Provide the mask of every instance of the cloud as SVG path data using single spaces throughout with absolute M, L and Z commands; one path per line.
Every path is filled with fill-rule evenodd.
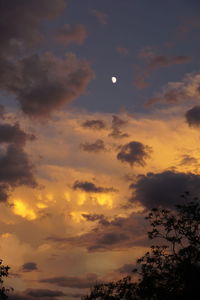
M 16 96 L 22 110 L 26 114 L 31 117 L 47 117 L 55 110 L 75 99 L 84 93 L 90 81 L 94 78 L 94 74 L 88 62 L 84 60 L 78 60 L 76 56 L 72 53 L 68 54 L 63 59 L 55 57 L 53 54 L 47 53 L 40 55 L 31 55 L 20 60 L 11 68 L 6 69 L 0 84 L 2 89 L 12 93 Z
M 108 22 L 108 15 L 101 11 L 94 9 L 90 12 L 97 18 L 97 19 L 99 22 L 100 23 L 103 25 L 106 25 Z
M 134 141 L 131 142 L 122 146 L 120 151 L 117 155 L 117 159 L 123 162 L 129 163 L 131 166 L 136 165 L 145 166 L 145 161 L 148 157 L 149 159 L 151 149 L 150 147 L 142 144 L 142 143 Z
M 180 204 L 182 200 L 181 196 L 185 191 L 189 191 L 193 197 L 200 195 L 200 175 L 196 175 L 191 173 L 186 173 L 169 171 L 165 171 L 161 173 L 147 173 L 147 175 L 143 175 L 139 176 L 138 181 L 130 185 L 130 188 L 133 189 L 133 195 L 130 199 L 131 202 L 139 201 L 143 205 L 149 209 L 156 207 L 161 207 L 174 208 L 176 204 Z
M 194 106 L 193 108 L 187 111 L 185 115 L 186 121 L 187 122 L 189 126 L 194 127 L 199 127 L 200 125 L 200 106 Z
M 53 0 L 31 0 L 27 1 L 17 0 L 14 1 L 10 0 L 7 1 L 1 1 L 0 8 L 0 42 L 1 46 L 0 53 L 0 61 L 2 56 L 13 55 L 17 51 L 25 49 L 23 48 L 31 47 L 41 41 L 42 36 L 40 32 L 40 25 L 46 20 L 50 20 L 55 18 L 59 16 L 63 11 L 65 7 L 65 0 L 57 0 L 56 2 Z
M 27 134 L 21 129 L 17 123 L 13 125 L 4 123 L 6 124 L 0 124 L 0 178 L 0 201 L 4 202 L 7 200 L 10 189 L 23 185 L 26 185 L 32 187 L 36 187 L 36 181 L 33 175 L 33 165 L 30 163 L 28 155 L 24 151 L 24 147 L 27 140 L 33 140 L 35 137 L 32 135 Z
M 26 140 L 34 140 L 35 138 L 35 136 L 34 135 L 30 135 L 21 130 L 19 124 L 17 123 L 13 124 L 15 125 L 8 124 L 4 123 L 6 124 L 1 123 L 3 124 L 0 124 L 0 143 L 12 143 L 20 145 L 25 145 Z
M 196 158 L 189 155 L 184 155 L 183 154 L 182 159 L 180 163 L 180 165 L 198 165 L 198 160 Z
M 33 271 L 38 270 L 37 264 L 33 262 L 28 262 L 22 265 L 22 271 L 25 272 L 29 272 Z
M 4 106 L 0 104 L 0 118 L 3 120 L 5 117 L 5 110 Z
M 97 153 L 102 151 L 106 151 L 106 148 L 103 140 L 99 139 L 97 140 L 93 143 L 84 143 L 80 144 L 81 149 L 87 152 L 93 152 Z
M 82 126 L 86 128 L 90 128 L 95 130 L 99 130 L 107 128 L 106 127 L 106 125 L 103 120 L 86 120 L 83 124 L 82 122 Z
M 133 213 L 125 217 L 121 217 L 117 216 L 110 220 L 103 217 L 94 216 L 88 217 L 91 221 L 99 220 L 97 226 L 90 231 L 81 235 L 80 234 L 74 237 L 68 238 L 67 236 L 66 238 L 51 236 L 47 238 L 48 241 L 62 245 L 69 244 L 81 247 L 85 247 L 89 252 L 95 252 L 112 250 L 117 249 L 126 249 L 135 246 L 142 246 L 147 245 L 146 236 L 146 229 L 144 225 L 144 216 Z
M 170 57 L 162 55 L 159 55 L 152 57 L 149 62 L 147 68 L 150 70 L 158 69 L 162 67 L 166 67 L 178 64 L 188 63 L 191 62 L 192 58 L 188 56 L 172 56 Z
M 192 58 L 188 56 L 180 56 L 182 55 L 176 56 L 154 55 L 152 52 L 144 52 L 144 54 L 140 55 L 142 57 L 146 59 L 147 63 L 146 67 L 142 70 L 140 70 L 136 77 L 134 82 L 136 87 L 141 88 L 146 88 L 149 84 L 145 80 L 149 77 L 153 70 L 154 71 L 164 67 L 168 67 L 181 64 L 188 63 L 192 61 Z
M 82 214 L 82 215 L 86 220 L 94 222 L 94 221 L 98 221 L 104 219 L 105 219 L 104 215 L 94 214 Z
M 199 100 L 200 98 L 200 94 L 199 90 L 200 84 L 200 74 L 195 74 L 191 73 L 186 75 L 181 82 L 170 82 L 165 86 L 163 88 L 159 94 L 154 97 L 151 98 L 147 101 L 146 106 L 148 106 L 154 104 L 158 102 L 172 104 L 187 101 Z
M 126 133 L 124 133 L 119 129 L 128 123 L 126 122 L 128 121 L 124 120 L 118 116 L 117 115 L 113 115 L 112 118 L 112 124 L 111 128 L 112 130 L 110 134 L 107 136 L 110 136 L 114 138 L 124 138 L 130 136 Z
M 54 291 L 46 289 L 27 289 L 26 291 L 19 293 L 20 292 L 16 293 L 13 294 L 9 293 L 9 299 L 14 300 L 32 300 L 37 299 L 54 300 L 58 300 L 57 296 L 58 297 L 69 296 L 61 291 Z M 72 297 L 74 296 L 68 295 Z
M 58 291 L 46 289 L 28 289 L 25 293 L 30 296 L 36 298 L 43 298 L 50 297 L 48 298 L 61 297 L 66 295 L 61 291 Z
M 129 50 L 125 47 L 117 47 L 116 50 L 118 53 L 124 56 L 127 56 L 129 54 Z
M 50 20 L 60 15 L 63 11 L 66 4 L 64 0 L 59 0 L 55 2 L 54 0 L 34 0 L 24 1 L 20 0 L 12 1 L 3 1 L 0 5 L 0 42 L 1 46 L 0 53 L 0 90 L 7 92 L 15 96 L 23 112 L 30 117 L 48 117 L 55 110 L 75 99 L 84 93 L 90 81 L 94 78 L 94 74 L 89 64 L 86 60 L 78 60 L 76 56 L 72 53 L 68 54 L 63 58 L 59 58 L 50 53 L 38 54 L 30 54 L 29 48 L 33 51 L 35 46 L 42 40 L 42 34 L 40 33 L 41 27 L 45 20 Z M 79 24 L 75 25 L 67 25 L 58 31 L 58 38 L 68 43 L 76 43 L 81 44 L 86 37 L 86 30 L 84 25 Z
M 57 286 L 64 287 L 76 288 L 80 289 L 89 288 L 93 286 L 96 283 L 97 279 L 98 278 L 96 274 L 87 274 L 86 277 L 71 277 L 67 276 L 59 277 L 55 277 L 42 279 L 38 282 L 44 283 L 48 283 L 53 284 Z
M 76 44 L 79 45 L 83 44 L 85 40 L 87 37 L 87 32 L 86 27 L 82 24 L 75 24 L 73 25 L 69 24 L 65 24 L 62 28 L 58 29 L 56 33 L 56 37 L 58 41 L 66 45 L 72 44 Z
M 73 186 L 73 189 L 76 190 L 78 189 L 88 193 L 101 193 L 116 192 L 116 189 L 115 189 L 111 187 L 112 188 L 107 188 L 96 186 L 94 183 L 86 181 L 85 182 L 77 181 L 76 181 Z

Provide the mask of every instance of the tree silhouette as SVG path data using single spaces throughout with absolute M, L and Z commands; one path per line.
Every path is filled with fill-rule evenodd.
M 146 218 L 150 223 L 152 229 L 148 233 L 149 239 L 160 239 L 165 241 L 164 245 L 160 244 L 151 246 L 150 251 L 138 260 L 138 269 L 133 270 L 133 276 L 128 276 L 119 281 L 99 284 L 95 285 L 91 290 L 90 295 L 82 297 L 83 300 L 102 300 L 169 300 L 183 300 L 200 299 L 200 204 L 198 198 L 191 198 L 189 192 L 185 192 L 181 197 L 183 198 L 183 204 L 176 206 L 176 210 L 156 209 L 152 209 Z
M 2 260 L 0 260 L 0 300 L 6 300 L 8 299 L 7 292 L 11 291 L 10 290 L 10 289 L 4 287 L 3 284 L 3 277 L 7 277 L 8 276 L 8 272 L 10 268 L 9 266 L 4 266 Z

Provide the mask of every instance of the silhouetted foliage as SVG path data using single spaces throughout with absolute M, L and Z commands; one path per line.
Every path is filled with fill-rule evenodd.
M 185 192 L 182 196 L 184 204 L 176 206 L 176 210 L 156 209 L 152 209 L 146 219 L 150 222 L 151 230 L 147 233 L 150 239 L 160 238 L 165 241 L 166 245 L 153 245 L 147 253 L 137 261 L 138 265 L 138 269 L 133 270 L 133 276 L 128 276 L 116 282 L 104 283 L 98 284 L 93 287 L 89 295 L 82 298 L 84 300 L 102 300 L 169 300 L 179 300 L 200 299 L 200 204 L 198 198 L 191 198 L 189 192 Z
M 2 264 L 2 260 L 0 260 L 0 300 L 6 300 L 8 299 L 7 292 L 9 292 L 10 289 L 5 288 L 3 285 L 3 277 L 7 277 L 8 276 L 8 272 L 10 268 L 9 266 L 5 266 Z

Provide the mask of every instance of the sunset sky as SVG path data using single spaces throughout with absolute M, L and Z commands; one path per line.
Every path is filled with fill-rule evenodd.
M 181 200 L 180 195 L 185 191 L 190 191 L 195 196 L 200 195 L 200 57 L 200 0 L 194 0 L 46 0 L 0 0 L 0 259 L 11 267 L 6 284 L 15 288 L 11 300 L 32 300 L 37 299 L 68 300 L 81 299 L 95 282 L 115 280 L 127 275 L 134 267 L 135 261 L 148 250 L 146 214 L 150 208 L 157 206 L 172 208 Z M 112 76 L 117 77 L 117 83 L 112 83 Z

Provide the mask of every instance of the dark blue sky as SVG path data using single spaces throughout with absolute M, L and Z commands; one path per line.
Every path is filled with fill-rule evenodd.
M 135 111 L 143 111 L 143 104 L 148 98 L 153 96 L 163 85 L 170 81 L 180 81 L 186 73 L 195 72 L 199 70 L 199 30 L 200 24 L 191 24 L 198 23 L 199 13 L 200 14 L 198 1 L 184 1 L 182 0 L 172 1 L 124 0 L 115 0 L 89 1 L 75 0 L 70 3 L 63 18 L 59 19 L 59 23 L 63 22 L 72 23 L 80 23 L 86 25 L 89 33 L 88 37 L 83 46 L 79 47 L 73 46 L 61 50 L 60 45 L 55 48 L 60 54 L 64 51 L 72 51 L 83 57 L 92 61 L 92 65 L 96 75 L 95 79 L 88 88 L 89 94 L 82 96 L 73 103 L 73 105 L 82 106 L 88 110 L 97 111 L 118 111 L 121 107 L 125 107 L 129 110 Z M 151 48 L 155 55 L 174 56 L 189 56 L 192 58 L 191 62 L 159 68 L 151 72 L 147 79 L 149 86 L 144 89 L 138 89 L 134 84 L 134 79 L 138 74 L 138 68 L 145 68 L 145 60 L 138 55 L 146 48 Z M 100 24 L 92 13 L 93 8 L 107 15 L 107 24 Z M 117 47 L 124 47 L 128 49 L 128 56 L 120 55 L 116 50 Z M 111 84 L 110 76 L 115 75 L 119 78 L 117 85 Z M 183 30 L 187 30 L 184 34 Z

